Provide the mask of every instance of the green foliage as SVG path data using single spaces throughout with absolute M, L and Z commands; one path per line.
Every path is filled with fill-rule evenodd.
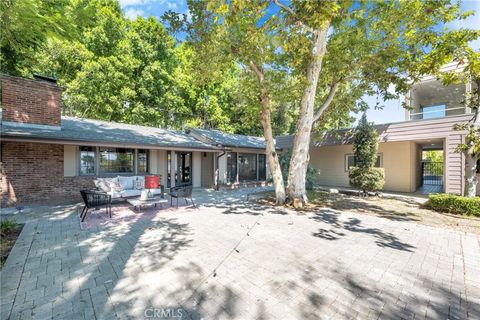
M 424 160 L 430 161 L 433 162 L 443 162 L 444 158 L 443 155 L 443 151 L 435 150 L 424 151 Z
M 208 65 L 189 43 L 177 44 L 174 39 L 159 21 L 152 17 L 145 19 L 140 17 L 132 21 L 125 18 L 117 0 L 56 0 L 47 2 L 27 0 L 8 0 L 0 3 L 2 17 L 1 48 L 1 72 L 30 77 L 33 72 L 55 77 L 63 88 L 63 111 L 65 115 L 178 129 L 188 126 L 218 129 L 231 132 L 240 131 L 246 134 L 251 123 L 236 104 L 239 85 L 238 67 L 232 63 L 212 76 L 206 77 L 198 66 Z
M 370 191 L 377 191 L 382 189 L 384 185 L 385 181 L 384 176 L 384 168 L 364 167 L 350 167 L 349 172 L 349 182 L 351 186 L 361 189 L 365 192 Z
M 366 114 L 363 114 L 356 129 L 353 139 L 353 149 L 355 157 L 355 166 L 362 168 L 367 168 L 374 167 L 376 160 L 377 156 L 378 144 L 378 134 L 373 125 L 367 121 Z
M 426 206 L 431 209 L 437 211 L 450 213 L 463 215 L 467 215 L 480 216 L 480 197 L 471 198 L 459 196 L 448 194 L 431 194 L 427 203 L 426 202 Z
M 3 220 L 1 221 L 0 222 L 0 234 L 3 235 L 7 233 L 12 230 L 16 229 L 18 226 L 18 225 L 15 221 L 11 220 Z
M 289 166 L 291 157 L 291 149 L 288 149 L 288 150 L 279 155 L 279 162 L 281 167 L 281 171 L 285 182 L 287 180 L 289 170 Z M 307 168 L 306 181 L 306 185 L 305 185 L 307 190 L 313 190 L 313 189 L 317 183 L 318 171 L 315 169 L 310 165 L 309 164 Z
M 374 168 L 376 162 L 378 146 L 378 134 L 372 124 L 367 121 L 366 114 L 363 114 L 356 129 L 353 139 L 353 146 L 355 163 L 355 167 L 349 168 L 349 182 L 351 186 L 362 189 L 364 192 L 369 191 L 374 191 L 382 189 L 385 182 L 384 179 L 384 170 L 380 168 Z
M 65 15 L 65 10 L 67 5 L 67 1 L 63 0 L 41 1 L 33 0 L 2 0 L 0 4 L 0 64 L 2 72 L 18 75 L 29 76 L 29 68 L 34 62 L 34 57 L 37 51 L 49 36 L 63 37 L 72 35 L 70 15 Z
M 443 151 L 437 150 L 430 150 L 428 151 L 424 151 L 423 158 L 424 161 L 441 163 L 439 164 L 442 164 L 438 166 L 436 174 L 444 175 L 443 174 L 444 169 L 443 164 L 444 160 Z

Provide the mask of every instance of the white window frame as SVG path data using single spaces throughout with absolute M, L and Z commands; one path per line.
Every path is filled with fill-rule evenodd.
M 87 177 L 104 177 L 125 176 L 146 175 L 150 174 L 150 149 L 140 148 L 127 148 L 134 150 L 134 171 L 127 173 L 100 173 L 100 148 L 110 148 L 107 146 L 93 146 L 86 144 L 77 146 L 78 176 Z M 80 148 L 82 147 L 94 147 L 95 157 L 94 163 L 95 171 L 93 174 L 81 174 L 81 155 Z M 147 172 L 138 173 L 138 149 L 147 150 Z M 111 148 L 116 148 L 115 146 Z
M 98 152 L 98 148 L 93 146 L 83 145 L 82 146 L 78 146 L 76 154 L 78 163 L 78 175 L 84 177 L 89 177 L 96 176 L 97 174 Z M 88 147 L 93 148 L 94 156 L 94 172 L 88 174 L 82 173 L 82 167 L 81 162 L 82 164 L 81 153 L 81 147 Z
M 354 157 L 354 154 L 345 154 L 344 159 L 344 172 L 348 172 L 349 171 L 348 162 L 348 158 L 350 157 Z M 380 157 L 380 164 L 379 168 L 383 168 L 383 153 L 377 153 L 377 157 Z

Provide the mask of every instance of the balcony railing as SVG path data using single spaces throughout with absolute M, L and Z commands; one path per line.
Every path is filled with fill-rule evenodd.
M 436 110 L 428 111 L 413 113 L 409 112 L 409 120 L 413 120 L 430 119 L 440 118 L 453 115 L 458 115 L 465 114 L 466 112 L 466 108 L 464 107 L 456 107 L 454 108 L 449 108 L 442 110 Z

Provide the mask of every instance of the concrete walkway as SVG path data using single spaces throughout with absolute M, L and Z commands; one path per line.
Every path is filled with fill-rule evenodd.
M 304 215 L 298 215 L 283 209 L 275 210 L 247 202 L 246 197 L 251 190 L 197 193 L 194 200 L 202 204 L 198 210 L 159 211 L 152 219 L 135 219 L 131 223 L 86 230 L 80 229 L 75 207 L 71 205 L 30 208 L 16 219 L 27 222 L 1 273 L 1 319 L 256 319 L 424 319 L 480 319 L 480 239 L 479 235 L 327 209 Z

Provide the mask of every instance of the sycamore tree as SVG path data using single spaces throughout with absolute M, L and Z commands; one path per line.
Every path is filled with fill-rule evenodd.
M 267 162 L 272 176 L 276 197 L 276 203 L 282 205 L 285 201 L 285 195 L 284 182 L 274 141 L 272 123 L 272 112 L 275 106 L 274 99 L 279 96 L 273 93 L 285 90 L 285 86 L 279 90 L 281 79 L 285 79 L 287 71 L 281 61 L 281 52 L 277 51 L 282 40 L 276 27 L 277 20 L 274 15 L 268 15 L 267 11 L 270 5 L 270 1 L 262 1 L 248 2 L 241 0 L 234 0 L 230 1 L 216 0 L 204 1 L 190 1 L 189 8 L 192 15 L 192 21 L 188 24 L 189 40 L 197 46 L 198 51 L 205 53 L 205 60 L 209 62 L 205 71 L 206 75 L 233 61 L 244 71 L 245 78 L 242 87 L 251 89 L 244 92 L 245 107 L 253 113 L 255 118 L 259 120 L 263 129 L 263 134 L 265 138 Z
M 283 1 L 279 0 L 255 2 L 212 0 L 208 1 L 191 1 L 190 6 L 193 17 L 189 27 L 208 49 L 214 48 L 225 56 L 232 57 L 256 77 L 257 85 L 253 90 L 261 107 L 260 114 L 268 149 L 269 163 L 275 176 L 278 164 L 272 143 L 271 125 L 272 109 L 271 92 L 272 74 L 283 72 L 296 79 L 300 85 L 285 89 L 298 97 L 295 132 L 286 191 L 288 201 L 296 207 L 301 207 L 307 202 L 305 182 L 308 165 L 311 136 L 313 127 L 330 128 L 345 122 L 349 111 L 367 107 L 360 99 L 366 94 L 377 94 L 385 100 L 396 98 L 407 91 L 412 81 L 418 80 L 421 75 L 435 71 L 435 65 L 420 64 L 431 46 L 449 32 L 437 26 L 469 15 L 460 12 L 459 4 L 450 0 L 430 1 L 330 1 L 304 0 Z M 280 176 L 273 180 L 277 191 L 277 203 L 281 203 L 283 199 Z M 221 55 L 213 54 L 209 58 L 209 68 Z M 474 35 L 468 30 L 460 30 L 467 39 Z
M 418 0 L 406 1 L 293 1 L 283 5 L 280 0 L 274 0 L 275 4 L 281 8 L 278 24 L 285 36 L 284 50 L 290 53 L 292 70 L 305 78 L 305 83 L 299 109 L 288 179 L 287 196 L 295 207 L 302 207 L 307 201 L 305 187 L 305 179 L 309 158 L 309 149 L 312 128 L 316 125 L 322 126 L 334 116 L 338 100 L 345 99 L 345 94 L 349 89 L 359 97 L 363 94 L 375 92 L 385 99 L 392 99 L 407 91 L 409 85 L 423 74 L 432 73 L 435 69 L 435 65 L 420 64 L 433 44 L 446 45 L 441 39 L 450 32 L 437 26 L 467 16 L 472 13 L 462 13 L 457 2 L 447 0 L 435 1 L 422 1 Z M 476 35 L 470 30 L 455 31 L 465 36 L 455 44 Z

